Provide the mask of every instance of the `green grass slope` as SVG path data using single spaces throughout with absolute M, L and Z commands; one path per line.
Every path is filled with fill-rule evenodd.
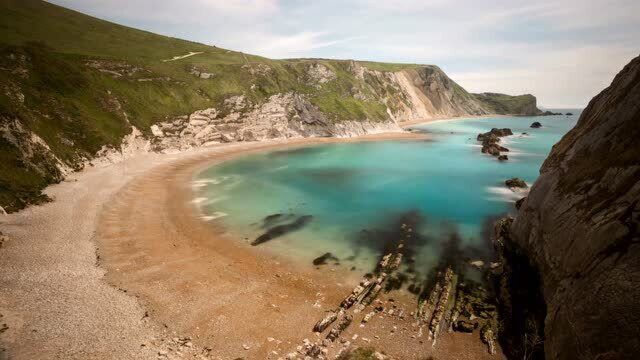
M 291 91 L 309 94 L 310 100 L 335 121 L 359 119 L 383 120 L 386 116 L 386 107 L 378 102 L 360 100 L 348 96 L 354 87 L 362 87 L 348 70 L 349 61 L 318 60 L 337 74 L 337 79 L 320 89 L 298 81 L 308 65 L 308 60 L 274 60 L 150 33 L 111 23 L 51 4 L 35 0 L 1 0 L 0 5 L 0 24 L 3 36 L 0 40 L 0 129 L 6 130 L 0 140 L 1 160 L 0 171 L 0 205 L 10 212 L 19 209 L 39 197 L 39 190 L 60 176 L 34 164 L 38 155 L 21 148 L 20 142 L 7 135 L 15 120 L 44 140 L 59 159 L 73 167 L 105 145 L 117 145 L 133 125 L 146 132 L 150 125 L 171 116 L 189 113 L 202 108 L 215 107 L 230 95 L 245 94 L 253 103 L 259 103 L 273 94 Z M 209 80 L 194 75 L 193 70 L 215 74 Z M 173 61 L 162 61 L 192 52 L 200 54 Z M 100 64 L 101 72 L 90 66 L 91 62 Z M 392 69 L 401 69 L 404 65 L 393 64 Z M 116 78 L 110 70 L 124 75 Z M 378 64 L 381 69 L 391 64 Z
M 388 118 L 387 107 L 394 111 L 405 98 L 399 90 L 370 75 L 358 80 L 351 68 L 352 63 L 346 60 L 302 59 L 274 60 L 150 33 L 115 24 L 38 0 L 0 0 L 0 106 L 0 205 L 8 211 L 15 211 L 33 202 L 46 200 L 39 192 L 48 184 L 61 180 L 64 176 L 51 164 L 59 162 L 75 170 L 104 146 L 117 146 L 133 125 L 144 132 L 149 132 L 150 125 L 178 115 L 189 114 L 196 110 L 220 106 L 229 96 L 243 94 L 249 103 L 260 104 L 274 94 L 292 92 L 303 94 L 332 121 L 359 120 L 381 121 Z M 304 80 L 309 76 L 309 66 L 317 62 L 335 74 L 335 79 L 320 86 Z M 358 62 L 371 70 L 385 72 L 424 67 L 416 64 L 393 64 L 370 62 Z M 498 100 L 493 107 L 496 113 L 504 113 L 512 106 L 500 107 Z M 474 97 L 454 83 L 463 100 Z M 26 140 L 32 133 L 42 140 L 38 146 Z M 173 61 L 164 61 L 190 53 L 198 54 Z M 206 79 L 200 73 L 214 74 Z
M 538 115 L 540 112 L 537 106 L 535 96 L 528 94 L 515 96 L 496 93 L 481 93 L 479 94 L 472 94 L 477 100 L 481 102 L 483 106 L 492 113 L 499 114 L 526 115 Z

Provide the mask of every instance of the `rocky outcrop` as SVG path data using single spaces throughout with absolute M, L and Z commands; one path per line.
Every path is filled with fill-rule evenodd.
M 483 93 L 479 94 L 472 94 L 473 96 L 488 113 L 495 114 L 524 115 L 538 115 L 542 113 L 537 107 L 537 101 L 534 95 L 529 94 L 513 96 L 499 93 Z
M 640 326 L 640 206 L 640 63 L 640 56 L 631 61 L 615 78 L 610 86 L 595 97 L 581 115 L 577 125 L 556 144 L 541 169 L 541 174 L 527 197 L 521 204 L 517 217 L 511 227 L 511 239 L 522 249 L 540 273 L 547 310 L 544 331 L 546 340 L 544 346 L 547 359 L 630 359 L 640 355 L 640 339 L 637 332 Z
M 541 123 L 536 121 L 537 122 L 533 122 L 530 126 L 532 128 L 541 128 L 542 126 L 542 124 Z
M 398 110 L 394 115 L 399 121 L 443 117 L 449 117 L 490 114 L 491 111 L 482 106 L 475 98 L 447 76 L 438 66 L 424 66 L 411 69 L 407 69 L 394 73 L 394 80 L 405 95 L 406 101 L 402 103 Z
M 512 129 L 506 128 L 499 129 L 497 128 L 492 128 L 489 132 L 478 134 L 477 141 L 480 141 L 482 143 L 482 147 L 481 152 L 497 157 L 501 161 L 505 161 L 509 158 L 505 155 L 501 155 L 501 152 L 508 152 L 509 149 L 498 144 L 500 141 L 500 137 L 503 137 L 513 135 Z
M 179 116 L 152 126 L 151 131 L 154 137 L 153 142 L 154 149 L 158 151 L 182 150 L 224 142 L 241 141 L 257 141 L 281 138 L 308 137 L 349 137 L 374 133 L 403 131 L 393 120 L 375 121 L 366 119 L 340 122 L 332 121 L 304 96 L 296 93 L 272 95 L 267 102 L 260 104 L 252 104 L 243 96 L 235 96 L 226 100 L 221 109 L 211 108 L 197 111 L 189 115 Z
M 510 188 L 524 188 L 524 189 L 528 188 L 528 186 L 525 181 L 519 178 L 512 178 L 505 180 L 505 185 Z

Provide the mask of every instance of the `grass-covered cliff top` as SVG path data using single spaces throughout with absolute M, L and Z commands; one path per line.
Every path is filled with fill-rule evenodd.
M 537 108 L 535 96 L 529 94 L 519 95 L 515 96 L 497 93 L 482 93 L 478 94 L 473 94 L 477 99 L 481 101 L 488 110 L 493 113 L 500 114 L 532 115 L 538 114 L 540 112 Z
M 41 188 L 61 178 L 52 165 L 53 159 L 43 157 L 42 152 L 16 137 L 16 133 L 37 135 L 61 162 L 72 167 L 79 166 L 83 159 L 90 158 L 104 145 L 118 145 L 123 137 L 130 132 L 132 124 L 147 134 L 152 124 L 205 108 L 219 108 L 223 101 L 233 95 L 244 95 L 249 104 L 260 104 L 274 94 L 292 92 L 303 94 L 332 121 L 363 120 L 379 121 L 388 119 L 387 107 L 394 111 L 398 103 L 405 99 L 398 89 L 372 76 L 356 77 L 352 60 L 302 59 L 275 60 L 128 28 L 38 0 L 1 0 L 0 5 L 0 22 L 3 35 L 0 39 L 0 170 L 0 206 L 15 211 L 39 196 Z M 428 65 L 357 62 L 371 71 L 390 72 L 419 68 L 441 72 L 436 66 Z M 454 83 L 461 99 L 473 99 L 472 95 Z M 329 71 L 330 81 L 321 81 L 325 70 Z

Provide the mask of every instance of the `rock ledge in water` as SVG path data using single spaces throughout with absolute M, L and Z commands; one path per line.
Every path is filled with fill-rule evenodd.
M 505 185 L 510 188 L 521 188 L 525 189 L 529 187 L 528 186 L 526 183 L 526 182 L 519 178 L 512 178 L 505 181 Z

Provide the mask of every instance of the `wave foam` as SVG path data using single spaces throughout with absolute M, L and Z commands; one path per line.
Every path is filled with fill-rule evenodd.
M 511 189 L 503 187 L 491 186 L 493 187 L 487 187 L 486 191 L 494 196 L 487 197 L 487 199 L 492 201 L 513 202 L 518 200 L 523 197 L 527 196 L 529 189 Z
M 201 219 L 205 221 L 210 221 L 227 216 L 229 214 L 222 212 L 214 212 L 210 215 L 203 215 L 202 214 Z

